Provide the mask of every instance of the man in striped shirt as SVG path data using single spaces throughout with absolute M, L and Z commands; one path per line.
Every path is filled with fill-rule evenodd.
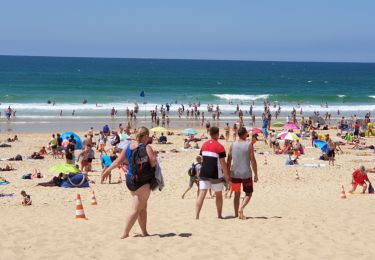
M 219 127 L 211 127 L 209 131 L 211 139 L 205 142 L 202 146 L 200 153 L 203 159 L 202 166 L 198 176 L 199 180 L 199 195 L 197 199 L 196 206 L 196 219 L 199 219 L 199 215 L 206 195 L 208 190 L 209 189 L 214 190 L 216 197 L 216 203 L 218 218 L 222 218 L 222 214 L 223 200 L 222 196 L 223 184 L 224 179 L 227 180 L 229 179 L 228 171 L 225 159 L 226 155 L 224 146 L 218 142 L 219 134 Z

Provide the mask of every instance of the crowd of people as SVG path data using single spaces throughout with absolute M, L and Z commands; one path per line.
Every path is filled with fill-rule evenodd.
M 182 194 L 182 200 L 196 184 L 197 190 L 195 209 L 195 218 L 199 220 L 207 193 L 216 200 L 217 218 L 223 218 L 223 192 L 234 194 L 233 203 L 235 218 L 246 219 L 245 210 L 251 199 L 254 191 L 254 183 L 258 182 L 258 170 L 254 147 L 260 135 L 263 139 L 264 144 L 270 147 L 276 155 L 283 154 L 287 156 L 286 165 L 293 165 L 298 164 L 299 157 L 304 154 L 304 148 L 299 139 L 311 138 L 311 145 L 316 147 L 316 140 L 323 140 L 327 145 L 323 152 L 322 158 L 329 161 L 329 165 L 335 165 L 335 155 L 341 143 L 353 143 L 356 149 L 361 137 L 373 135 L 374 130 L 368 113 L 362 122 L 354 116 L 347 120 L 342 116 L 337 126 L 340 141 L 336 141 L 328 134 L 321 135 L 317 132 L 327 130 L 326 125 L 322 126 L 315 118 L 309 116 L 306 120 L 303 116 L 297 122 L 297 110 L 293 108 L 285 123 L 296 125 L 296 133 L 291 128 L 288 132 L 298 137 L 290 139 L 281 138 L 272 127 L 271 120 L 270 104 L 265 102 L 263 111 L 261 129 L 255 131 L 255 117 L 252 104 L 249 110 L 244 113 L 237 104 L 235 113 L 238 117 L 238 121 L 233 124 L 226 123 L 221 134 L 218 126 L 211 126 L 210 121 L 204 118 L 204 112 L 200 112 L 200 104 L 191 104 L 185 109 L 183 105 L 178 111 L 180 118 L 185 114 L 187 118 L 194 120 L 202 120 L 202 126 L 205 122 L 206 133 L 211 138 L 206 138 L 204 133 L 200 139 L 192 135 L 184 139 L 184 148 L 196 148 L 198 154 L 188 171 L 189 177 L 188 187 Z M 102 167 L 101 178 L 101 183 L 107 182 L 112 183 L 112 171 L 117 168 L 120 174 L 117 183 L 122 183 L 125 173 L 125 182 L 133 198 L 133 206 L 126 220 L 125 227 L 121 238 L 127 238 L 137 219 L 143 235 L 147 237 L 147 203 L 151 192 L 155 187 L 159 165 L 158 160 L 158 152 L 153 150 L 151 144 L 155 139 L 160 144 L 168 144 L 168 137 L 162 133 L 153 139 L 148 128 L 142 127 L 135 129 L 132 123 L 136 118 L 139 108 L 137 103 L 133 110 L 126 109 L 127 124 L 123 127 L 120 123 L 117 130 L 111 130 L 107 124 L 96 134 L 92 128 L 84 135 L 82 140 L 73 133 L 64 135 L 53 133 L 47 147 L 42 147 L 40 151 L 33 154 L 32 159 L 50 154 L 56 159 L 65 159 L 66 164 L 76 165 L 80 172 L 88 179 L 88 174 L 92 169 L 92 164 L 96 154 L 100 154 L 99 158 Z M 371 170 L 362 166 L 353 172 L 350 192 L 354 192 L 361 185 L 363 194 L 372 187 L 367 175 Z M 152 124 L 156 126 L 169 126 L 169 115 L 171 105 L 167 104 L 150 112 Z M 212 114 L 212 120 L 220 120 L 220 106 L 208 105 L 207 112 Z M 31 198 L 26 192 L 22 190 L 23 205 L 31 205 Z M 250 127 L 246 128 L 244 114 L 250 114 Z M 39 172 L 32 173 L 30 178 L 39 178 L 43 175 Z M 227 151 L 221 141 L 232 142 Z M 112 118 L 116 116 L 117 112 L 114 107 L 111 111 Z M 281 110 L 280 105 L 275 115 L 276 120 Z M 326 119 L 330 120 L 330 114 L 326 114 Z M 315 113 L 314 117 L 319 117 L 319 113 Z M 13 169 L 7 166 L 6 171 Z M 244 195 L 241 202 L 241 191 Z M 202 141 L 201 145 L 197 144 Z

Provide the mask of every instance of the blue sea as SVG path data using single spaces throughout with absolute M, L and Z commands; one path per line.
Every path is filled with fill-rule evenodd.
M 110 108 L 114 107 L 120 111 L 127 107 L 132 108 L 134 102 L 138 101 L 141 110 L 150 110 L 165 103 L 172 103 L 171 110 L 177 110 L 180 105 L 200 102 L 205 111 L 206 104 L 220 105 L 221 110 L 230 114 L 238 103 L 246 112 L 253 103 L 255 112 L 261 112 L 265 99 L 275 106 L 281 105 L 283 111 L 289 111 L 294 107 L 301 107 L 305 112 L 322 111 L 341 111 L 349 113 L 363 113 L 375 110 L 375 63 L 340 63 L 294 62 L 225 61 L 197 60 L 130 59 L 94 58 L 29 57 L 21 56 L 0 56 L 0 106 L 1 112 L 10 105 L 17 113 L 17 117 L 25 118 L 42 117 L 58 117 L 62 109 L 64 116 L 70 116 L 73 109 L 79 117 L 108 116 Z M 143 89 L 145 98 L 139 96 Z M 87 104 L 82 104 L 82 100 L 87 100 Z M 48 104 L 48 100 L 56 104 Z

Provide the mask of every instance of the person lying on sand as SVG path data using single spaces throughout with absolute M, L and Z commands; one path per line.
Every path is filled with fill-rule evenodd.
M 352 188 L 349 192 L 349 193 L 353 193 L 356 189 L 358 185 L 362 186 L 363 190 L 362 191 L 363 195 L 366 192 L 367 188 L 366 180 L 368 182 L 370 182 L 367 175 L 365 167 L 362 165 L 360 168 L 360 169 L 355 170 L 352 174 Z
M 30 195 L 28 195 L 23 189 L 21 192 L 22 197 L 23 195 L 22 205 L 24 206 L 28 206 L 32 205 L 32 201 L 30 197 Z
M 44 155 L 43 157 L 39 152 L 35 152 L 29 157 L 27 158 L 30 159 L 44 159 Z
M 55 176 L 49 181 L 41 183 L 38 183 L 37 186 L 49 187 L 54 186 L 60 186 L 61 182 L 66 179 L 66 175 L 65 177 L 63 173 L 61 173 L 57 176 Z
M 13 142 L 18 140 L 17 134 L 16 136 L 15 134 L 14 138 L 9 138 L 8 137 L 7 142 Z
M 43 178 L 43 174 L 42 176 L 40 169 L 33 169 L 33 172 L 31 176 L 31 179 Z
M 14 170 L 14 169 L 11 164 L 8 164 L 3 168 L 0 167 L 0 171 L 9 171 Z
M 22 179 L 36 179 L 43 178 L 43 177 L 40 170 L 37 169 L 33 169 L 33 172 L 31 173 L 24 174 L 22 177 Z

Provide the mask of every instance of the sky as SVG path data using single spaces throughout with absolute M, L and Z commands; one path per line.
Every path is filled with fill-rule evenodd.
M 375 62 L 375 0 L 241 0 L 135 0 L 66 0 L 62 1 L 40 0 L 0 0 L 0 55 L 72 56 L 77 57 L 171 58 L 192 59 L 299 61 L 330 61 Z

